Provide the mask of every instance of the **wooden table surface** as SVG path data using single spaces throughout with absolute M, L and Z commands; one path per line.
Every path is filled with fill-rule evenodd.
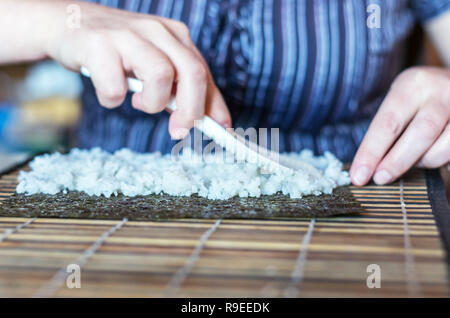
M 350 187 L 352 194 L 361 204 L 361 212 L 355 216 L 309 219 L 288 218 L 271 220 L 214 220 L 188 219 L 149 221 L 43 218 L 0 217 L 0 297 L 165 297 L 269 297 L 445 297 L 449 297 L 448 269 L 445 250 L 433 215 L 423 171 L 416 170 L 409 173 L 398 182 L 388 186 L 369 185 L 362 188 Z M 17 172 L 0 177 L 0 213 L 2 204 L 14 191 L 17 181 Z M 68 265 L 80 266 L 81 288 L 70 288 L 66 283 Z M 366 283 L 371 266 L 379 266 L 381 288 L 372 288 Z

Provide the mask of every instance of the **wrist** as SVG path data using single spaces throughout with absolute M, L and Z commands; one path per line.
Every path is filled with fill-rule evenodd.
M 60 49 L 65 38 L 69 36 L 68 31 L 69 27 L 68 20 L 69 14 L 67 8 L 75 3 L 66 1 L 45 0 L 39 2 L 31 4 L 33 6 L 32 10 L 37 12 L 33 14 L 35 26 L 33 33 L 36 35 L 35 40 L 36 45 L 46 57 L 58 59 L 60 53 Z

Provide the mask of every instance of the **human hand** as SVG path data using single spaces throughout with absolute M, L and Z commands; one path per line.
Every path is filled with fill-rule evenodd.
M 134 94 L 132 98 L 133 107 L 147 113 L 157 113 L 163 111 L 173 95 L 175 95 L 177 108 L 170 116 L 169 131 L 174 139 L 182 139 L 193 125 L 194 120 L 202 118 L 205 113 L 225 127 L 231 127 L 231 119 L 227 108 L 220 92 L 216 86 L 206 63 L 190 37 L 188 28 L 180 22 L 151 15 L 137 14 L 86 3 L 77 3 L 80 7 L 81 19 L 80 28 L 70 28 L 66 26 L 46 41 L 45 46 L 47 54 L 68 68 L 78 72 L 83 65 L 90 73 L 100 104 L 108 108 L 117 107 L 123 103 L 127 91 L 126 76 L 138 77 L 144 83 L 142 92 Z M 56 15 L 65 13 L 61 8 L 63 2 L 48 1 L 46 3 Z
M 398 76 L 372 122 L 354 159 L 350 172 L 353 184 L 359 186 L 365 185 L 372 178 L 378 184 L 387 184 L 396 180 L 414 165 L 425 168 L 436 168 L 449 163 L 450 159 L 450 71 L 446 69 L 430 67 L 417 67 L 406 70 Z

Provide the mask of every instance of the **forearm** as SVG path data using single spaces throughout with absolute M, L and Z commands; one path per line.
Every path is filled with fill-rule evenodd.
M 54 37 L 57 37 L 61 29 L 65 27 L 64 21 L 66 17 L 66 8 L 69 3 L 58 0 L 47 0 L 43 1 L 31 0 L 0 0 L 0 40 L 2 44 L 0 51 L 0 64 L 37 60 L 47 57 L 48 48 Z

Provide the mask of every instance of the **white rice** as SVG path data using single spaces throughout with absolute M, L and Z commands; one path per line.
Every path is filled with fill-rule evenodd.
M 289 160 L 306 162 L 310 167 L 297 170 L 293 173 L 279 172 L 272 174 L 263 174 L 256 164 L 244 163 L 228 163 L 210 156 L 208 160 L 186 155 L 179 157 L 175 160 L 169 155 L 154 153 L 142 154 L 123 149 L 111 154 L 98 148 L 90 150 L 73 149 L 70 153 L 65 155 L 57 153 L 38 156 L 30 164 L 31 172 L 20 171 L 16 192 L 30 195 L 40 193 L 48 194 L 67 193 L 67 191 L 80 191 L 92 196 L 102 196 L 108 197 L 121 193 L 126 196 L 158 194 L 164 193 L 175 196 L 188 196 L 195 194 L 210 199 L 227 199 L 234 196 L 245 197 L 259 197 L 263 195 L 271 195 L 279 192 L 294 198 L 310 195 L 331 194 L 335 187 L 349 184 L 350 179 L 341 162 L 329 152 L 321 157 L 314 157 L 311 151 L 305 150 L 298 154 L 287 154 Z

